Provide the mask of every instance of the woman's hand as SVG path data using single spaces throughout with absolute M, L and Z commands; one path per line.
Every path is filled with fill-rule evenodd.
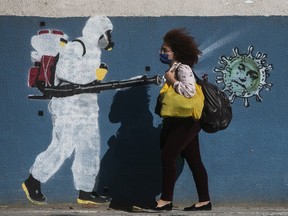
M 175 69 L 174 71 L 168 70 L 165 74 L 164 76 L 166 80 L 166 82 L 170 85 L 172 85 L 177 81 L 175 77 Z
M 176 71 L 178 68 L 180 64 L 181 63 L 176 63 L 176 62 L 168 69 L 170 70 L 166 71 L 164 76 L 166 80 L 167 83 L 171 85 L 172 85 L 177 81 L 179 81 L 176 78 Z

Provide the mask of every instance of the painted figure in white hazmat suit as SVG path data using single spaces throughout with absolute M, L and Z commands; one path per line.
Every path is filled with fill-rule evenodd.
M 93 192 L 96 177 L 99 171 L 100 163 L 100 140 L 98 120 L 98 114 L 99 108 L 97 100 L 97 94 L 93 93 L 85 93 L 66 97 L 58 98 L 53 97 L 49 104 L 49 110 L 51 113 L 53 121 L 52 141 L 46 150 L 38 155 L 33 165 L 30 169 L 30 176 L 22 185 L 28 199 L 33 202 L 38 204 L 45 203 L 46 199 L 41 190 L 40 183 L 45 183 L 56 173 L 67 158 L 74 154 L 74 159 L 72 167 L 75 189 L 79 190 L 78 203 L 83 204 L 94 204 L 107 202 L 110 200 L 106 197 L 100 196 Z M 108 50 L 112 49 L 114 44 L 111 40 L 112 22 L 105 16 L 96 16 L 89 18 L 82 32 L 82 36 L 66 44 L 64 49 L 60 52 L 58 62 L 56 68 L 55 85 L 71 83 L 78 84 L 87 84 L 92 82 L 97 79 L 102 81 L 103 77 L 99 72 L 101 52 L 101 48 Z

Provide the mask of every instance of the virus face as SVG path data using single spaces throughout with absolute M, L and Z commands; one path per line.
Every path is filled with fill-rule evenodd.
M 230 102 L 233 103 L 236 97 L 240 97 L 244 99 L 244 106 L 247 107 L 249 106 L 248 98 L 255 96 L 257 102 L 262 102 L 262 98 L 259 94 L 262 89 L 271 91 L 272 84 L 265 81 L 269 75 L 269 71 L 273 69 L 271 64 L 266 64 L 265 58 L 268 56 L 259 52 L 254 56 L 252 54 L 253 46 L 248 46 L 248 54 L 239 54 L 239 51 L 237 47 L 233 49 L 234 56 L 228 57 L 222 56 L 219 62 L 222 66 L 214 69 L 215 72 L 219 72 L 223 75 L 216 77 L 216 83 L 223 83 L 225 86 L 222 91 L 228 91 L 231 93 L 229 97 Z

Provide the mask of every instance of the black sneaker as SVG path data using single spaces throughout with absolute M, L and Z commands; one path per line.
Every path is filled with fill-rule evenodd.
M 80 189 L 78 198 L 77 200 L 78 204 L 93 204 L 91 205 L 104 204 L 108 203 L 112 200 L 111 199 L 110 197 L 101 196 L 95 192 L 86 192 L 81 190 Z
M 34 179 L 32 175 L 30 174 L 27 180 L 22 184 L 22 188 L 24 191 L 27 197 L 31 202 L 39 205 L 46 204 L 46 199 L 44 195 L 42 194 L 40 186 L 40 182 L 38 180 Z

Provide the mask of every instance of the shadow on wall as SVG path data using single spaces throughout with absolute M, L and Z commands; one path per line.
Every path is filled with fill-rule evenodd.
M 108 195 L 112 198 L 110 208 L 130 211 L 133 205 L 141 207 L 152 206 L 155 202 L 155 197 L 161 193 L 161 178 L 162 174 L 161 163 L 161 151 L 159 145 L 160 128 L 153 127 L 153 117 L 149 109 L 149 103 L 148 86 L 142 87 L 133 87 L 126 90 L 119 91 L 115 94 L 109 115 L 110 122 L 115 123 L 122 123 L 116 135 L 111 136 L 108 142 L 109 147 L 101 162 L 100 170 L 98 178 L 98 193 Z

